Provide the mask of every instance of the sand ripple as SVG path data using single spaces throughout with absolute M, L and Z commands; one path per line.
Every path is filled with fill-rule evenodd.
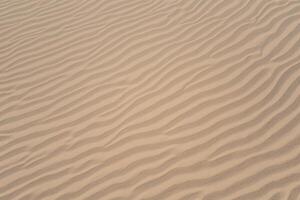
M 300 200 L 300 1 L 296 0 L 129 0 L 70 1 L 0 0 L 0 200 L 202 200 Z

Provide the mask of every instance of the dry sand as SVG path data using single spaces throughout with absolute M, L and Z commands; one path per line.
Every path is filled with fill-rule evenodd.
M 0 0 L 0 200 L 300 200 L 300 0 L 100 0 Z

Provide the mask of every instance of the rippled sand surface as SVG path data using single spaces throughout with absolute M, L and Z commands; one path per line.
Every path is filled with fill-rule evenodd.
M 300 200 L 300 0 L 50 0 L 0 0 L 0 200 Z

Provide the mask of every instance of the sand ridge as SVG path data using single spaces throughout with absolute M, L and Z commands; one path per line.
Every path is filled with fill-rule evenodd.
M 300 196 L 300 17 L 300 0 L 129 0 L 70 1 L 0 0 L 0 200 L 220 200 L 298 200 Z

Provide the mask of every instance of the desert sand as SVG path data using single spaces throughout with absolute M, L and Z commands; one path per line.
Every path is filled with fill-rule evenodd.
M 48 0 L 0 0 L 0 200 L 300 200 L 300 0 Z

